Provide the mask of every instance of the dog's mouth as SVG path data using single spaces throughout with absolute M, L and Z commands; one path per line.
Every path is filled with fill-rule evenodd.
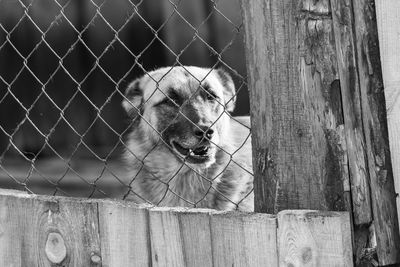
M 185 147 L 177 142 L 172 140 L 171 144 L 175 151 L 177 152 L 189 162 L 194 163 L 203 163 L 209 160 L 211 156 L 212 152 L 212 148 L 211 145 L 203 145 L 192 148 Z

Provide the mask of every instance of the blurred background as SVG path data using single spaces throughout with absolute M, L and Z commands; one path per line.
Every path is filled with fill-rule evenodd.
M 0 0 L 0 187 L 27 190 L 34 193 L 92 197 L 122 197 L 132 177 L 124 177 L 124 166 L 119 157 L 123 148 L 121 144 L 129 122 L 121 106 L 122 94 L 130 81 L 145 73 L 159 67 L 175 65 L 193 65 L 207 67 L 223 67 L 233 76 L 238 92 L 237 107 L 233 115 L 248 115 L 249 109 L 243 41 L 243 30 L 238 0 L 141 0 Z

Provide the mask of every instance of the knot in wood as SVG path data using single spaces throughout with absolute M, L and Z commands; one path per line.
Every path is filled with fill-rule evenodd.
M 306 247 L 302 249 L 302 260 L 304 264 L 305 264 L 311 261 L 312 259 L 312 251 L 311 247 Z
M 67 252 L 64 240 L 62 236 L 58 233 L 49 233 L 47 239 L 45 247 L 45 251 L 46 255 L 50 262 L 56 264 L 60 263 L 66 258 Z
M 297 129 L 296 133 L 298 137 L 303 137 L 304 134 L 302 129 L 298 128 L 300 129 Z
M 91 256 L 91 261 L 96 264 L 101 263 L 101 257 L 95 253 L 93 252 Z
M 380 167 L 384 166 L 384 157 L 382 157 L 379 155 L 375 155 L 375 161 L 376 165 L 378 165 Z M 383 153 L 382 153 L 383 155 L 385 154 Z

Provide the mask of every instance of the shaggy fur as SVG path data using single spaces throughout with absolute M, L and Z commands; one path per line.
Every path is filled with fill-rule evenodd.
M 212 208 L 222 210 L 231 210 L 237 208 L 241 210 L 252 211 L 253 207 L 251 164 L 251 150 L 248 129 L 231 118 L 228 112 L 233 110 L 235 102 L 235 89 L 231 77 L 221 69 L 214 70 L 188 66 L 186 67 L 168 67 L 155 70 L 132 82 L 126 90 L 126 97 L 122 104 L 132 120 L 132 130 L 127 138 L 125 156 L 132 182 L 132 191 L 126 199 L 138 202 L 150 202 L 156 205 Z

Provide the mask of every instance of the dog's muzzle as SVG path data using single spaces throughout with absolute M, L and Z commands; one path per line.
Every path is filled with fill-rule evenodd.
M 194 147 L 187 147 L 184 145 L 174 140 L 172 141 L 171 142 L 171 146 L 175 152 L 187 162 L 197 164 L 204 163 L 210 160 L 214 153 L 215 148 L 214 147 L 209 141 L 202 142 L 202 143 Z

